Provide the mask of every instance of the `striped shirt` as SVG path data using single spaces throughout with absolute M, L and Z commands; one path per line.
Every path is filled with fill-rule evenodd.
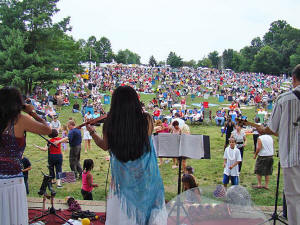
M 292 167 L 296 166 L 300 166 L 300 122 L 298 121 L 300 117 L 300 101 L 292 91 L 290 91 L 280 95 L 277 100 L 269 121 L 268 126 L 274 133 L 278 133 L 279 137 L 279 153 L 281 165 L 284 168 Z M 300 84 L 293 90 L 300 91 Z

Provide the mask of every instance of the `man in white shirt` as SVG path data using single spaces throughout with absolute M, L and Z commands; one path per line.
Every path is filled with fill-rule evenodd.
M 180 118 L 180 114 L 176 112 L 175 114 L 175 118 L 171 121 L 171 125 L 174 121 L 178 121 L 179 125 L 179 128 L 182 129 L 184 127 L 185 123 L 185 121 Z
M 269 188 L 268 187 L 270 175 L 272 175 L 273 169 L 273 156 L 274 152 L 273 145 L 273 140 L 271 136 L 269 135 L 262 135 L 258 137 L 256 151 L 253 158 L 256 159 L 257 155 L 258 157 L 256 161 L 254 174 L 255 173 L 256 174 L 258 182 L 258 186 L 253 186 L 253 188 L 263 188 L 268 190 Z M 262 186 L 262 176 L 265 176 L 265 186 Z

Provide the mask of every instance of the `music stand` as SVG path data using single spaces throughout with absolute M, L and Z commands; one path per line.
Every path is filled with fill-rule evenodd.
M 180 218 L 180 209 L 182 209 L 186 217 L 183 220 L 187 217 L 191 225 L 193 224 L 186 209 L 185 209 L 182 201 L 179 196 L 181 192 L 181 174 L 182 162 L 183 158 L 206 159 L 210 159 L 210 147 L 209 136 L 199 135 L 190 135 L 182 134 L 184 135 L 164 133 L 160 133 L 157 135 L 153 136 L 154 144 L 156 151 L 158 157 L 169 158 L 177 158 L 179 166 L 178 171 L 178 194 L 177 199 L 175 203 L 169 212 L 168 217 L 174 211 L 176 206 L 177 211 L 176 218 L 176 224 L 179 225 L 181 221 Z
M 41 185 L 40 191 L 37 193 L 41 196 L 43 196 L 43 209 L 41 210 L 42 214 L 41 216 L 35 217 L 29 221 L 30 224 L 35 221 L 39 219 L 43 218 L 49 215 L 54 215 L 59 218 L 63 221 L 71 225 L 73 224 L 67 221 L 67 220 L 56 213 L 57 210 L 54 207 L 54 200 L 56 193 L 53 189 L 52 186 L 52 181 L 51 183 L 52 177 L 48 175 L 47 175 L 42 172 L 43 176 L 43 181 Z M 51 203 L 51 208 L 48 208 L 47 212 L 46 210 L 45 212 L 45 207 L 46 199 L 50 199 Z M 47 186 L 51 194 L 49 196 L 46 192 Z
M 176 206 L 177 211 L 176 216 L 176 224 L 179 225 L 181 224 L 180 215 L 180 208 L 181 210 L 181 207 L 185 214 L 185 218 L 183 220 L 187 217 L 191 225 L 193 225 L 193 224 L 186 209 L 185 208 L 182 201 L 181 200 L 179 194 L 180 196 L 181 190 L 181 177 L 182 159 L 184 157 L 178 157 L 178 165 L 179 163 L 178 172 L 178 187 L 177 198 L 175 203 L 171 209 L 168 215 L 169 217 L 174 210 Z M 171 218 L 173 219 L 172 216 Z

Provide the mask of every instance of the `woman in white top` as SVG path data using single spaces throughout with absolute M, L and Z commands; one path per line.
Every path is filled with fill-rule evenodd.
M 239 123 L 238 125 L 237 123 L 236 128 L 232 133 L 231 136 L 232 137 L 236 140 L 236 147 L 240 150 L 241 158 L 242 156 L 242 160 L 243 162 L 243 155 L 244 147 L 245 147 L 247 142 L 245 133 L 244 132 L 243 130 L 242 132 L 242 127 Z M 241 170 L 242 166 L 242 162 L 239 165 L 239 173 Z

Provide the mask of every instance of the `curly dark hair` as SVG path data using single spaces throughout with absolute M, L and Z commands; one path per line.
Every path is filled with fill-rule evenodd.
M 13 87 L 3 87 L 0 91 L 0 103 L 1 101 L 0 108 L 0 143 L 2 139 L 2 134 L 9 124 L 16 123 L 17 120 L 19 115 L 20 114 L 24 104 L 23 98 L 20 92 L 17 88 Z
M 193 176 L 189 174 L 183 174 L 182 178 L 182 182 L 184 183 L 188 183 L 189 184 L 189 188 L 191 189 L 199 186 L 197 185 L 195 180 Z
M 150 146 L 148 134 L 148 114 L 143 111 L 141 103 L 135 90 L 128 86 L 121 86 L 114 90 L 112 97 L 111 106 L 106 120 L 103 127 L 103 133 L 107 135 L 108 142 L 108 146 L 111 152 L 115 155 L 117 159 L 123 162 L 126 162 L 130 160 L 135 160 L 142 156 L 146 152 L 150 152 Z

